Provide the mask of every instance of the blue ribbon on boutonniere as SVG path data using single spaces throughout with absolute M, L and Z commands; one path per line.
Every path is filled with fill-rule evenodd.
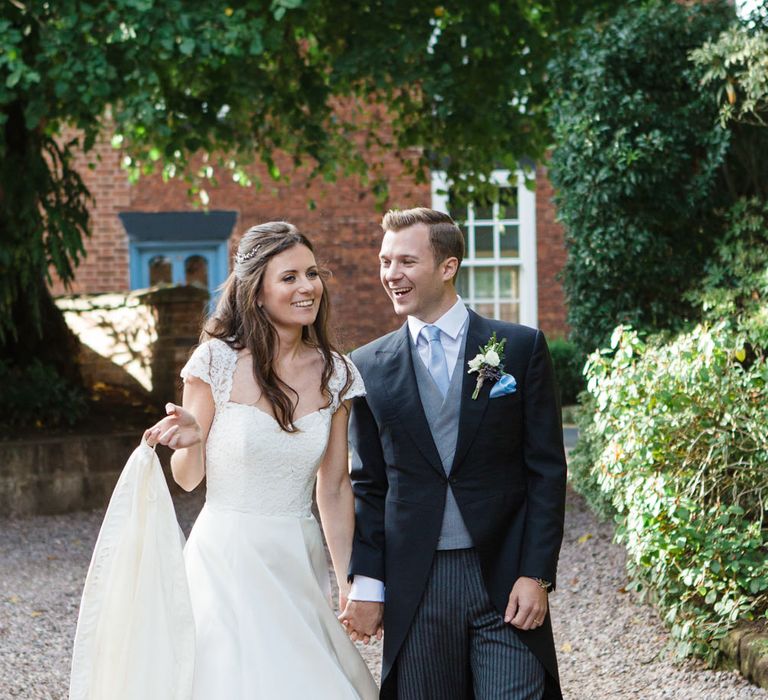
M 510 394 L 516 392 L 517 384 L 516 379 L 511 374 L 503 374 L 491 389 L 489 396 L 491 399 Z

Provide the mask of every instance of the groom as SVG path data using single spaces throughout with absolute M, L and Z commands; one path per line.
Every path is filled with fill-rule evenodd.
M 397 314 L 407 319 L 402 328 L 355 351 L 351 356 L 364 378 L 368 396 L 353 401 L 350 430 L 353 453 L 352 476 L 356 498 L 356 530 L 350 568 L 352 587 L 342 620 L 354 638 L 366 639 L 385 629 L 381 697 L 408 700 L 483 698 L 526 699 L 561 698 L 547 596 L 553 588 L 563 531 L 566 470 L 559 411 L 551 362 L 543 334 L 535 329 L 484 318 L 468 310 L 456 293 L 454 281 L 465 251 L 461 231 L 448 215 L 426 208 L 387 212 L 380 254 L 380 278 Z M 473 399 L 478 373 L 468 374 L 469 363 L 494 335 L 504 342 L 501 380 L 486 379 Z

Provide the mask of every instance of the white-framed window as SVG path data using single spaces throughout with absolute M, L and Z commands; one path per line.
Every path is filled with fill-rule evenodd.
M 520 323 L 536 327 L 538 322 L 537 299 L 535 193 L 526 187 L 524 171 L 495 170 L 492 174 L 492 181 L 500 187 L 497 201 L 471 204 L 465 208 L 457 209 L 451 205 L 449 196 L 450 186 L 443 172 L 432 172 L 432 208 L 449 213 L 460 226 L 465 236 L 466 252 L 457 280 L 457 291 L 468 307 L 487 317 Z

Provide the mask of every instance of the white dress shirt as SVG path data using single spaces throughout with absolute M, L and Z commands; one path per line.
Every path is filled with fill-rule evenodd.
M 426 337 L 421 332 L 426 325 L 433 325 L 440 329 L 440 340 L 445 353 L 448 375 L 452 377 L 465 335 L 469 314 L 461 298 L 457 296 L 457 301 L 450 309 L 433 324 L 429 324 L 413 316 L 408 316 L 407 320 L 409 332 L 414 343 L 417 347 L 417 351 L 424 365 L 428 368 L 429 354 L 429 343 Z
M 425 325 L 433 325 L 440 329 L 440 340 L 444 350 L 449 378 L 453 375 L 467 329 L 469 314 L 461 298 L 457 296 L 457 301 L 447 312 L 432 324 L 428 324 L 424 321 L 413 316 L 407 316 L 408 329 L 412 340 L 416 345 L 418 355 L 427 368 L 429 351 L 427 338 L 421 332 Z M 380 602 L 384 602 L 385 594 L 385 587 L 382 581 L 362 575 L 356 575 L 353 580 L 349 594 L 349 600 Z

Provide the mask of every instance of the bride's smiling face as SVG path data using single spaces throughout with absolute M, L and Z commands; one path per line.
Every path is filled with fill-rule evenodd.
M 269 260 L 264 275 L 258 302 L 275 326 L 285 327 L 306 326 L 315 322 L 323 292 L 323 285 L 314 255 L 306 246 L 298 244 L 276 255 Z

